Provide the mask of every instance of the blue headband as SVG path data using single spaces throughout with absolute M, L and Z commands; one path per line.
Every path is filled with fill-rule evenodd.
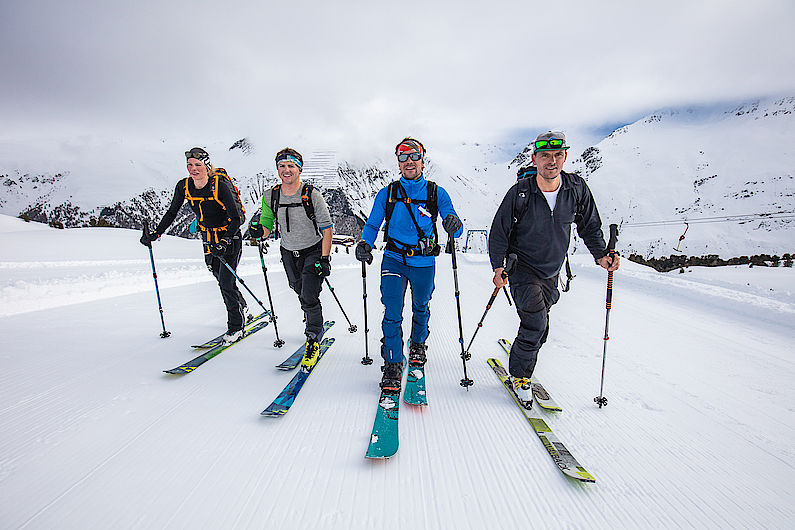
M 283 153 L 276 157 L 276 164 L 283 160 L 291 161 L 300 168 L 302 169 L 302 165 L 303 165 L 302 161 L 295 157 L 287 153 Z

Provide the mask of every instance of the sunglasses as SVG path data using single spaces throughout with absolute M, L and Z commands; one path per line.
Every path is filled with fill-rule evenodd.
M 397 156 L 399 162 L 406 162 L 409 158 L 413 161 L 419 161 L 422 157 L 423 156 L 419 153 L 413 152 L 415 153 L 413 153 L 405 154 L 407 153 L 399 154 Z
M 199 160 L 203 160 L 209 158 L 209 156 L 207 152 L 198 150 L 190 150 L 185 152 L 186 159 L 191 158 L 195 158 Z
M 541 149 L 547 149 L 551 148 L 558 149 L 563 148 L 565 141 L 561 139 L 551 139 L 547 140 L 543 140 L 535 141 L 534 146 L 536 150 Z

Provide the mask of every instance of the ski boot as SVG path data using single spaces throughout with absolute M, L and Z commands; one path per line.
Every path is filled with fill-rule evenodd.
M 318 360 L 319 352 L 319 343 L 314 337 L 307 337 L 305 353 L 301 363 L 301 369 L 306 373 L 310 372 Z
M 533 400 L 533 395 L 532 384 L 530 378 L 522 378 L 512 377 L 512 385 L 515 393 L 522 407 L 528 410 L 532 410 Z
M 243 329 L 233 330 L 229 329 L 222 337 L 222 341 L 227 344 L 230 344 L 237 341 L 241 339 L 243 335 Z
M 409 367 L 423 367 L 426 362 L 426 357 L 427 345 L 423 343 L 416 343 L 410 340 L 409 357 Z
M 383 393 L 388 394 L 399 394 L 401 390 L 401 384 L 403 372 L 403 362 L 392 363 L 388 362 L 382 366 L 383 375 L 380 387 Z

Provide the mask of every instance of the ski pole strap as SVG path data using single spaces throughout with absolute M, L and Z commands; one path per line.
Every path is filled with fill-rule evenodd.
M 570 289 L 571 282 L 575 276 L 572 273 L 570 265 L 568 253 L 566 256 L 565 264 L 566 280 L 561 289 L 564 292 L 568 292 Z

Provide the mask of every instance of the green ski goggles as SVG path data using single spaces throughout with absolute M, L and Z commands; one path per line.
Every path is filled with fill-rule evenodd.
M 534 146 L 535 150 L 542 150 L 565 149 L 569 148 L 565 146 L 565 141 L 562 139 L 549 139 L 547 140 L 540 140 L 534 142 Z

